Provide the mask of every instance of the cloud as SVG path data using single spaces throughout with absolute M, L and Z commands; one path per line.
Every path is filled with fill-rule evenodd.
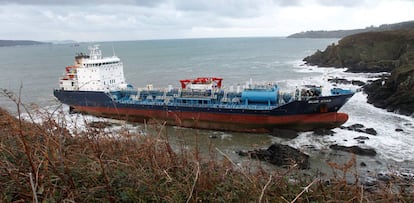
M 189 1 L 183 0 L 122 0 L 118 1 L 102 0 L 36 0 L 0 0 L 0 23 L 3 27 L 0 31 L 0 39 L 64 40 L 69 39 L 81 41 L 123 40 L 173 38 L 212 37 L 265 36 L 284 36 L 297 32 L 309 30 L 320 30 L 361 28 L 372 25 L 376 26 L 385 23 L 392 23 L 414 19 L 414 2 L 406 0 L 351 0 L 345 1 L 323 0 L 196 0 Z
M 69 5 L 100 5 L 104 4 L 115 5 L 131 5 L 147 7 L 153 7 L 165 1 L 163 0 L 0 0 L 0 5 L 3 4 L 5 5 L 8 4 L 33 5 L 58 5 L 62 6 Z
M 195 1 L 179 0 L 175 0 L 170 2 L 179 10 L 195 11 L 214 10 L 219 10 L 224 9 L 229 10 L 231 9 L 250 8 L 254 9 L 258 7 L 262 4 L 266 2 L 266 0 L 255 0 L 257 1 L 249 0 L 201 0 Z
M 301 2 L 302 0 L 273 0 L 271 1 L 277 5 L 282 6 L 296 6 L 302 4 L 302 2 Z
M 355 7 L 362 6 L 366 3 L 365 2 L 364 0 L 347 0 L 343 1 L 333 0 L 317 0 L 317 3 L 324 6 L 335 7 L 339 6 L 342 7 Z

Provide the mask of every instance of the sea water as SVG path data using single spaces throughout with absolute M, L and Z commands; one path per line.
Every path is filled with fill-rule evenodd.
M 278 81 L 286 79 L 297 79 L 309 75 L 317 75 L 313 73 L 302 73 L 293 71 L 293 64 L 300 63 L 303 57 L 309 55 L 317 49 L 321 49 L 335 40 L 288 39 L 282 38 L 228 38 L 224 39 L 186 39 L 112 42 L 82 43 L 78 46 L 68 45 L 52 45 L 30 46 L 0 47 L 0 87 L 18 93 L 21 87 L 21 96 L 24 101 L 35 103 L 42 106 L 50 104 L 54 99 L 51 91 L 58 86 L 58 79 L 63 73 L 66 66 L 73 65 L 74 54 L 81 52 L 88 53 L 88 46 L 99 44 L 104 56 L 110 56 L 114 54 L 120 57 L 124 64 L 124 71 L 126 79 L 129 83 L 137 87 L 143 87 L 148 84 L 152 84 L 156 87 L 165 87 L 179 84 L 178 80 L 199 77 L 211 76 L 224 78 L 224 85 L 231 84 L 243 84 L 251 78 L 256 81 Z M 7 101 L 1 99 L 2 105 Z M 7 103 L 8 107 L 13 106 Z
M 346 69 L 320 68 L 304 65 L 302 59 L 318 50 L 322 50 L 328 45 L 338 40 L 332 39 L 294 39 L 270 38 L 231 38 L 209 39 L 185 39 L 83 43 L 72 45 L 50 45 L 7 47 L 0 48 L 0 89 L 14 92 L 26 104 L 34 104 L 45 109 L 54 109 L 58 103 L 51 92 L 58 86 L 58 79 L 63 73 L 66 66 L 72 65 L 74 54 L 81 52 L 88 53 L 87 47 L 99 43 L 104 56 L 116 55 L 121 58 L 124 65 L 124 72 L 127 82 L 136 87 L 143 87 L 148 84 L 165 89 L 168 85 L 179 86 L 179 80 L 200 77 L 224 77 L 223 86 L 244 85 L 247 80 L 260 81 L 276 81 L 283 91 L 293 91 L 296 86 L 310 84 L 323 86 L 325 91 L 334 85 L 326 80 L 335 77 L 365 81 L 375 79 L 379 74 L 346 73 Z M 198 130 L 169 128 L 170 134 L 181 134 L 175 140 L 183 139 L 192 140 L 195 133 L 200 143 L 209 143 L 227 153 L 236 160 L 240 160 L 234 151 L 265 147 L 274 142 L 290 145 L 310 154 L 317 166 L 331 159 L 349 158 L 349 156 L 323 155 L 332 143 L 349 146 L 356 145 L 365 148 L 374 148 L 378 154 L 375 158 L 358 156 L 358 162 L 368 163 L 369 171 L 385 171 L 395 166 L 400 170 L 410 172 L 414 166 L 414 118 L 400 115 L 380 109 L 368 104 L 364 93 L 359 92 L 339 111 L 349 113 L 349 119 L 345 126 L 360 123 L 369 128 L 373 128 L 379 133 L 375 136 L 336 128 L 334 136 L 317 136 L 310 132 L 301 133 L 297 138 L 291 139 L 276 138 L 269 135 Z M 0 99 L 0 105 L 12 112 L 16 112 L 16 105 L 3 95 Z M 370 137 L 363 143 L 358 143 L 353 137 L 364 136 Z M 339 86 L 356 90 L 360 87 L 348 85 Z M 81 116 L 78 115 L 66 115 L 74 121 Z M 142 125 L 137 124 L 141 131 Z M 92 120 L 97 118 L 87 117 Z

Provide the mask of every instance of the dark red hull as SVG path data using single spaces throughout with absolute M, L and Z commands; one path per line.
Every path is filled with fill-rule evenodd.
M 289 115 L 279 115 L 275 116 L 267 115 L 241 114 L 227 114 L 203 112 L 179 112 L 158 110 L 146 109 L 118 108 L 90 106 L 72 106 L 76 111 L 109 118 L 123 119 L 134 122 L 149 122 L 153 120 L 160 121 L 165 121 L 167 125 L 171 125 L 191 128 L 206 129 L 229 131 L 245 132 L 266 133 L 271 132 L 275 129 L 286 129 L 300 131 L 308 131 L 323 128 L 331 129 L 340 126 L 348 120 L 348 115 L 344 113 L 333 112 L 309 114 Z

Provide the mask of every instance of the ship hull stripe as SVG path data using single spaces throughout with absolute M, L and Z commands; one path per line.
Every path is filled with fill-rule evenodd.
M 246 132 L 261 132 L 259 133 L 271 132 L 277 129 L 287 129 L 300 131 L 304 131 L 322 128 L 332 128 L 337 127 L 346 122 L 348 118 L 348 114 L 334 112 L 313 114 L 293 115 L 279 116 L 259 115 L 227 114 L 200 112 L 172 112 L 160 110 L 148 110 L 128 108 L 118 108 L 87 106 L 72 106 L 78 111 L 99 116 L 126 120 L 136 122 L 141 122 L 160 121 L 161 124 L 165 120 L 167 125 L 171 125 L 194 128 L 220 130 Z

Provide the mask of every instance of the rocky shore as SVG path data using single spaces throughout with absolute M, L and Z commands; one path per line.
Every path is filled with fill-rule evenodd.
M 287 200 L 294 202 L 348 202 L 358 196 L 369 202 L 412 202 L 413 180 L 410 174 L 395 175 L 382 174 L 376 178 L 367 177 L 367 181 L 348 181 L 345 175 L 353 173 L 347 169 L 356 164 L 331 163 L 334 172 L 343 176 L 340 176 L 296 170 L 309 168 L 308 155 L 288 146 L 275 144 L 266 149 L 250 151 L 246 155 L 286 167 L 289 169 L 264 170 L 255 168 L 243 168 L 236 164 L 226 155 L 223 160 L 213 156 L 204 157 L 199 154 L 198 147 L 175 150 L 164 133 L 151 134 L 147 136 L 131 133 L 121 133 L 114 136 L 103 129 L 109 123 L 101 122 L 92 122 L 82 133 L 70 134 L 65 122 L 58 123 L 52 120 L 45 120 L 41 123 L 33 123 L 28 120 L 20 120 L 0 107 L 0 154 L 3 158 L 0 162 L 0 189 L 0 202 L 205 202 L 283 202 Z
M 274 143 L 267 149 L 257 149 L 250 151 L 242 151 L 236 152 L 241 156 L 247 156 L 253 159 L 257 159 L 259 160 L 266 161 L 272 164 L 283 167 L 289 167 L 295 165 L 300 169 L 309 169 L 310 165 L 309 160 L 309 156 L 292 147 L 285 145 Z
M 387 76 L 363 86 L 363 90 L 368 94 L 368 102 L 378 107 L 406 115 L 412 115 L 414 112 L 414 29 L 400 30 L 378 32 L 367 32 L 348 36 L 342 39 L 336 44 L 329 45 L 324 51 L 317 50 L 313 55 L 304 58 L 305 62 L 310 65 L 315 65 L 321 67 L 327 67 L 348 68 L 348 72 L 360 72 L 373 73 L 388 72 L 391 76 Z

